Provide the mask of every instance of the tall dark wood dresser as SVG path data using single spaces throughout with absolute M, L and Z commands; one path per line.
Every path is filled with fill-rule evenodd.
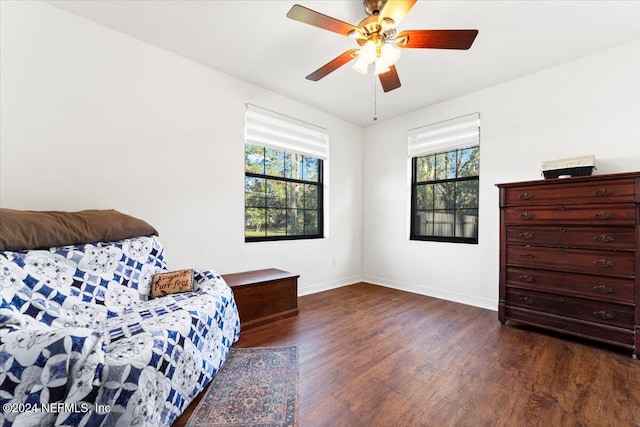
M 500 196 L 500 265 L 498 318 L 503 324 L 508 320 L 582 337 L 631 349 L 634 359 L 640 346 L 640 250 L 640 172 L 626 173 L 498 184 Z

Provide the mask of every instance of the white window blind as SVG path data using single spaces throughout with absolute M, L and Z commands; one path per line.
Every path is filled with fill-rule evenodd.
M 479 145 L 479 131 L 480 123 L 479 112 L 467 115 L 411 130 L 408 133 L 408 157 L 415 157 L 440 152 L 449 151 L 453 149 L 468 147 Z
M 324 160 L 328 160 L 329 154 L 329 134 L 325 129 L 248 104 L 245 116 L 245 142 L 260 145 L 279 150 L 284 150 L 314 157 Z

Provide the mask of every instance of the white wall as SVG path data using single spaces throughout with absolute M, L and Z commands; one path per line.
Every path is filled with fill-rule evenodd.
M 361 280 L 493 309 L 498 305 L 498 212 L 496 183 L 539 178 L 540 161 L 585 154 L 596 154 L 599 173 L 640 171 L 640 40 L 510 82 L 370 126 L 363 129 L 289 99 L 212 70 L 41 2 L 0 2 L 0 208 L 77 210 L 92 208 L 114 208 L 146 220 L 159 229 L 172 268 L 211 267 L 223 273 L 274 266 L 301 274 L 300 295 Z M 243 240 L 243 117 L 246 101 L 331 129 L 331 145 L 329 214 L 330 238 L 310 241 L 245 244 Z M 408 241 L 408 165 L 406 155 L 406 130 L 476 111 L 481 113 L 480 242 L 476 245 Z
M 399 117 L 367 127 L 365 131 L 364 154 L 364 204 L 363 273 L 365 281 L 492 309 L 497 309 L 498 293 L 499 211 L 496 183 L 540 179 L 540 161 L 590 154 L 596 154 L 597 174 L 640 171 L 640 40 L 612 49 Z M 409 241 L 409 172 L 406 151 L 406 130 L 472 113 L 481 112 L 481 136 L 479 244 L 475 245 L 414 241 Z
M 363 129 L 289 99 L 202 66 L 128 36 L 40 2 L 1 2 L 0 27 L 0 206 L 5 208 L 43 210 L 71 210 L 112 208 L 145 219 L 159 230 L 171 268 L 213 268 L 222 273 L 269 267 L 280 268 L 301 274 L 299 294 L 351 283 L 361 279 L 362 157 Z M 329 166 L 329 238 L 314 241 L 245 244 L 243 235 L 244 199 L 243 157 L 244 115 L 246 101 L 330 129 L 331 139 L 331 158 Z

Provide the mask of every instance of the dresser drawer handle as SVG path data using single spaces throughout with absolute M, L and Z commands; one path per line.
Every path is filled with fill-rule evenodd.
M 529 259 L 531 259 L 535 257 L 531 254 L 529 253 L 524 253 L 519 255 L 521 256 L 519 257 Z
M 526 212 L 521 214 L 520 213 L 520 218 L 526 220 L 532 219 L 536 216 L 535 215 L 531 213 Z
M 562 297 L 559 297 L 558 300 L 559 302 L 563 302 L 566 300 Z
M 594 195 L 599 196 L 607 196 L 612 194 L 616 191 L 612 189 L 598 189 L 594 191 Z
M 594 241 L 598 241 L 603 243 L 607 243 L 612 242 L 615 240 L 613 236 L 604 234 L 600 234 L 602 235 L 594 236 L 593 239 Z
M 599 219 L 605 220 L 614 217 L 614 214 L 609 212 L 598 212 L 593 215 L 594 218 Z
M 528 283 L 536 282 L 534 281 L 536 280 L 532 277 L 528 275 L 520 275 L 518 278 L 518 280 Z
M 528 232 L 524 232 L 519 234 L 519 237 L 526 240 L 530 240 L 534 238 L 536 236 L 533 234 Z
M 534 302 L 533 300 L 525 296 L 526 297 L 520 297 L 519 300 L 521 302 L 524 304 L 528 305 L 532 305 Z
M 615 318 L 615 315 L 609 312 L 602 310 L 598 311 L 593 312 L 593 315 L 601 319 L 606 320 L 611 320 Z
M 518 196 L 520 200 L 528 200 L 533 198 L 534 196 L 534 194 L 530 193 L 522 193 Z
M 611 267 L 615 265 L 615 262 L 610 260 L 601 259 L 593 262 L 593 264 L 600 267 L 604 267 L 606 268 Z
M 613 289 L 610 287 L 604 285 L 600 285 L 598 286 L 594 286 L 593 289 L 595 291 L 603 294 L 607 294 L 614 293 L 614 289 Z

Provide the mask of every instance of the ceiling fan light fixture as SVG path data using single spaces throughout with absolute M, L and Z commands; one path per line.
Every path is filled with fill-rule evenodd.
M 379 75 L 387 72 L 390 71 L 389 65 L 386 62 L 383 57 L 378 57 L 375 61 L 375 68 L 374 73 L 375 75 Z
M 387 65 L 390 66 L 396 64 L 401 55 L 401 51 L 397 47 L 390 43 L 385 43 L 381 49 L 381 54 Z
M 358 59 L 352 67 L 353 69 L 359 73 L 366 75 L 368 74 L 368 68 L 369 64 L 361 58 L 358 58 Z
M 368 40 L 360 50 L 360 59 L 364 61 L 368 64 L 372 63 L 376 60 L 377 56 L 377 48 L 376 44 L 372 40 Z

